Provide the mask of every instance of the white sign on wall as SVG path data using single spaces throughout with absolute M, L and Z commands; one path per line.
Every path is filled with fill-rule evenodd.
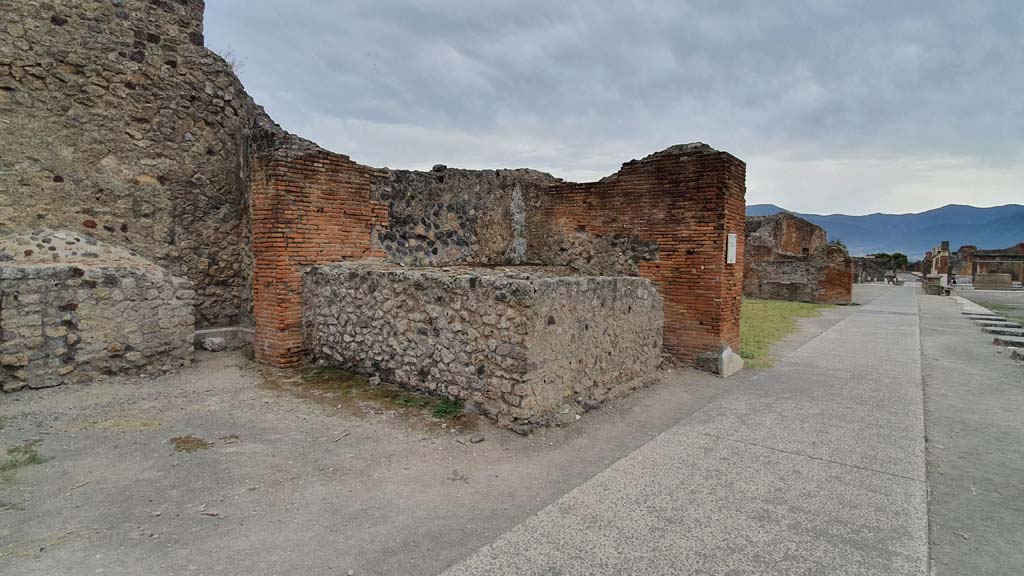
M 734 233 L 729 233 L 727 236 L 727 264 L 735 264 L 737 255 L 737 235 Z

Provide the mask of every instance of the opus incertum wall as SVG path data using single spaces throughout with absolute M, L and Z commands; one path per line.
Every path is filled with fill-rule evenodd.
M 315 358 L 406 386 L 466 400 L 475 409 L 507 427 L 570 422 L 587 407 L 615 397 L 639 385 L 639 378 L 655 370 L 661 362 L 663 313 L 661 298 L 651 281 L 636 277 L 582 276 L 567 268 L 521 266 L 507 267 L 412 267 L 377 261 L 366 261 L 313 267 L 304 275 L 303 302 L 306 347 Z

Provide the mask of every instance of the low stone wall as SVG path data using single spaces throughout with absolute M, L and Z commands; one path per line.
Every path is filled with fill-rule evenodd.
M 980 273 L 975 276 L 974 285 L 975 289 L 982 290 L 1009 290 L 1013 288 L 1012 279 L 1011 274 L 994 273 Z
M 36 234 L 0 243 L 0 386 L 5 391 L 90 381 L 100 374 L 158 372 L 187 364 L 192 360 L 192 336 L 195 322 L 194 303 L 195 294 L 190 281 L 170 276 L 157 266 L 120 249 L 110 250 L 90 238 L 67 232 Z
M 380 262 L 355 262 L 310 268 L 304 275 L 303 301 L 305 345 L 315 358 L 406 386 L 461 399 L 505 428 L 570 421 L 587 406 L 624 393 L 637 385 L 636 379 L 656 369 L 661 359 L 663 320 L 662 301 L 651 281 L 639 278 L 577 276 L 570 269 L 526 267 L 484 268 L 471 267 L 411 268 Z

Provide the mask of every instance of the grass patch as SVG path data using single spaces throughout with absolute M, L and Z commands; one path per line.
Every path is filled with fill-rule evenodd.
M 301 378 L 303 388 L 313 391 L 323 399 L 332 401 L 345 400 L 352 402 L 363 402 L 367 401 L 387 407 L 413 410 L 431 414 L 436 418 L 448 420 L 456 418 L 462 414 L 464 406 L 463 401 L 434 396 L 420 392 L 406 389 L 390 383 L 370 384 L 368 378 L 336 367 L 322 366 L 309 368 L 303 372 Z
M 433 409 L 433 415 L 438 418 L 443 419 L 450 419 L 459 415 L 465 406 L 462 400 L 455 400 L 447 398 L 444 398 L 437 402 Z
M 1003 316 L 1009 320 L 1024 324 L 1024 308 L 1012 305 L 1000 304 L 982 304 L 992 311 Z
M 29 441 L 22 445 L 9 448 L 6 451 L 7 457 L 2 461 L 0 461 L 0 472 L 10 472 L 29 465 L 45 463 L 46 458 L 39 454 L 37 447 L 40 441 Z
M 827 305 L 799 302 L 751 299 L 744 298 L 742 306 L 740 327 L 741 335 L 740 354 L 749 368 L 767 368 L 773 365 L 774 361 L 770 354 L 771 346 L 788 335 L 796 332 L 798 328 L 796 318 L 806 318 L 817 317 L 823 309 L 831 307 Z
M 189 453 L 210 448 L 213 444 L 201 438 L 190 435 L 171 438 L 170 441 L 174 446 L 175 452 L 184 452 Z

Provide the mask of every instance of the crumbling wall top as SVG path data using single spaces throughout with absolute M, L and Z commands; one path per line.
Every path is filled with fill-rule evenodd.
M 117 266 L 157 270 L 161 268 L 132 251 L 103 243 L 85 234 L 64 230 L 39 229 L 31 232 L 11 234 L 0 238 L 0 263 L 19 266 L 38 266 L 75 265 L 80 267 Z

